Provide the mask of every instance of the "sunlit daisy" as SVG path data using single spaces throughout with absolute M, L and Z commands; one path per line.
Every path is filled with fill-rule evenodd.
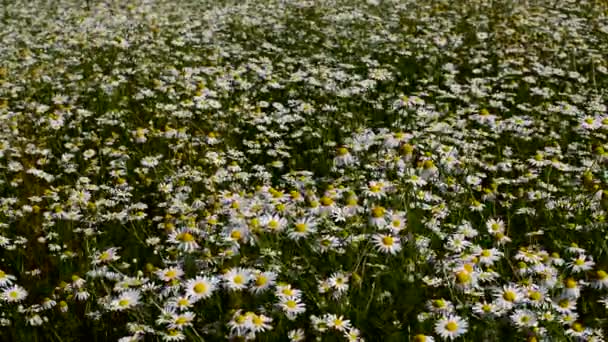
M 140 292 L 137 290 L 125 290 L 116 298 L 111 302 L 111 309 L 115 311 L 121 311 L 129 309 L 139 304 L 140 296 Z
M 401 244 L 399 238 L 391 235 L 379 234 L 373 235 L 373 240 L 376 248 L 383 253 L 386 253 L 394 255 L 401 250 Z
M 464 320 L 458 316 L 447 316 L 449 317 L 444 317 L 438 320 L 435 325 L 435 332 L 443 338 L 452 340 L 466 333 L 468 326 L 468 321 Z
M 195 301 L 201 299 L 209 298 L 217 288 L 218 281 L 216 278 L 205 276 L 199 277 L 192 279 L 188 280 L 185 284 L 186 293 L 188 297 L 193 298 Z
M 246 269 L 240 268 L 233 268 L 222 275 L 223 283 L 225 287 L 231 290 L 243 290 L 247 288 L 248 284 L 252 280 L 252 275 L 250 271 Z

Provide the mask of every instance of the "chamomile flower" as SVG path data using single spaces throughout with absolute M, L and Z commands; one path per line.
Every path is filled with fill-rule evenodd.
M 175 297 L 168 300 L 166 306 L 171 310 L 187 310 L 193 305 L 195 300 L 191 297 L 187 296 L 177 296 L 179 297 Z
M 108 263 L 119 260 L 120 256 L 117 254 L 118 248 L 112 247 L 113 248 L 109 248 L 102 252 L 98 252 L 95 256 L 93 263 L 94 265 L 98 265 L 104 263 Z
M 230 290 L 235 291 L 243 290 L 247 288 L 248 284 L 253 277 L 251 271 L 243 268 L 232 268 L 222 275 L 223 285 Z
M 382 253 L 396 255 L 401 249 L 401 244 L 399 238 L 389 234 L 377 234 L 373 236 L 373 240 L 376 248 Z
M 173 231 L 169 237 L 168 241 L 172 243 L 177 245 L 177 247 L 185 252 L 192 252 L 199 248 L 195 235 L 187 229 L 183 228 Z
M 577 256 L 579 257 L 573 258 L 569 263 L 568 261 L 567 266 L 571 269 L 573 273 L 579 273 L 585 271 L 591 270 L 595 264 L 595 263 L 592 258 L 592 257 L 584 255 L 585 254 L 581 254 Z
M 414 342 L 433 342 L 435 341 L 434 337 L 430 336 L 431 335 L 418 334 L 414 336 L 413 341 Z
M 478 302 L 474 304 L 472 309 L 474 313 L 478 315 L 483 317 L 498 316 L 501 314 L 501 310 L 494 303 L 490 302 L 482 301 L 483 302 Z
M 282 299 L 299 298 L 301 297 L 301 291 L 292 287 L 291 285 L 287 284 L 277 284 L 275 294 L 278 298 Z
M 290 330 L 287 335 L 288 338 L 290 342 L 299 342 L 304 341 L 306 337 L 305 332 L 304 330 L 300 328 L 301 329 Z
M 596 289 L 604 289 L 608 288 L 608 274 L 606 271 L 602 270 L 598 270 L 595 272 L 595 276 L 593 281 L 591 284 L 592 287 Z
M 502 257 L 503 253 L 498 250 L 499 249 L 493 248 L 489 248 L 491 249 L 481 249 L 477 250 L 477 254 L 479 259 L 479 263 L 483 265 L 491 266 Z
M 426 305 L 427 309 L 432 312 L 435 313 L 445 316 L 452 314 L 454 310 L 454 306 L 453 305 L 450 301 L 443 299 L 436 299 L 434 300 L 429 300 Z
M 0 287 L 4 287 L 12 284 L 15 279 L 16 281 L 16 277 L 12 275 L 8 274 L 1 270 L 0 271 Z
M 391 217 L 387 226 L 393 233 L 398 234 L 401 230 L 405 228 L 406 220 L 404 213 L 394 212 L 391 215 Z
M 578 281 L 573 278 L 570 277 L 566 279 L 565 278 L 564 283 L 563 296 L 567 296 L 573 298 L 577 298 L 580 296 L 581 290 L 581 285 Z
M 513 312 L 510 317 L 515 326 L 519 328 L 531 328 L 537 326 L 538 322 L 535 314 L 531 311 L 526 309 L 518 309 Z
M 380 206 L 376 206 L 371 208 L 371 211 L 370 224 L 379 228 L 385 227 L 387 223 L 386 220 L 386 210 L 384 207 Z
M 246 334 L 249 330 L 249 317 L 245 314 L 243 314 L 241 310 L 238 310 L 233 316 L 231 320 L 227 324 L 228 327 L 231 333 L 238 336 L 242 336 Z
M 305 238 L 310 235 L 315 233 L 316 229 L 316 223 L 314 219 L 310 217 L 306 217 L 301 219 L 296 220 L 291 228 L 288 233 L 288 238 L 295 240 L 299 240 Z
M 299 298 L 295 297 L 281 297 L 278 305 L 280 309 L 284 312 L 288 319 L 292 320 L 302 313 L 306 312 L 305 304 L 301 302 Z
M 175 341 L 182 341 L 186 339 L 186 335 L 182 332 L 180 330 L 174 329 L 168 329 L 167 331 L 160 334 L 163 341 L 168 341 L 166 342 Z
M 166 282 L 168 282 L 172 281 L 176 279 L 180 279 L 181 277 L 184 273 L 182 269 L 178 267 L 169 267 L 169 268 L 158 270 L 155 273 L 160 279 Z
M 169 328 L 172 329 L 182 330 L 186 327 L 191 326 L 195 316 L 195 314 L 191 312 L 183 312 L 185 313 L 176 314 L 172 317 L 171 321 L 169 324 Z
M 140 296 L 140 292 L 137 290 L 125 290 L 116 298 L 110 303 L 111 310 L 116 311 L 122 311 L 130 309 L 134 307 L 139 304 Z
M 209 298 L 217 288 L 218 280 L 213 277 L 204 276 L 200 276 L 189 280 L 185 283 L 186 295 L 196 301 L 203 299 Z
M 366 197 L 376 199 L 380 199 L 386 196 L 386 192 L 388 188 L 388 186 L 385 182 L 381 181 L 372 181 L 368 183 L 367 187 L 363 189 L 363 193 Z
M 328 281 L 330 286 L 332 286 L 337 292 L 337 293 L 341 294 L 347 291 L 349 287 L 348 283 L 349 279 L 349 277 L 345 274 L 341 272 L 337 272 L 333 274 L 332 275 Z
M 256 314 L 252 313 L 249 318 L 248 325 L 249 329 L 254 333 L 264 332 L 264 331 L 272 329 L 272 325 L 269 324 L 272 322 L 272 318 L 269 317 L 262 314 Z
M 266 215 L 262 217 L 261 222 L 262 226 L 269 232 L 276 233 L 283 231 L 287 225 L 288 222 L 285 218 L 278 215 Z
M 269 271 L 267 272 L 260 272 L 258 271 L 253 273 L 253 280 L 250 289 L 253 293 L 261 293 L 269 289 L 275 285 L 277 276 L 277 273 Z
M 342 167 L 351 165 L 355 163 L 356 161 L 355 157 L 354 157 L 346 147 L 338 147 L 336 155 L 333 160 L 335 166 L 338 167 Z
M 562 314 L 569 314 L 575 312 L 577 304 L 576 305 L 576 300 L 571 297 L 567 296 L 562 296 L 558 298 L 557 298 L 553 304 L 554 309 L 558 312 Z
M 503 308 L 508 309 L 512 308 L 513 306 L 521 301 L 523 296 L 520 289 L 518 287 L 511 285 L 505 285 L 504 287 L 496 289 L 494 293 L 495 293 L 496 302 L 498 306 Z
M 489 219 L 486 223 L 486 225 L 487 229 L 490 234 L 495 235 L 500 233 L 504 233 L 505 228 L 504 223 L 501 219 Z
M 345 331 L 344 330 L 344 335 L 348 342 L 360 342 L 364 341 L 362 337 L 361 336 L 361 332 L 358 328 L 351 327 L 351 328 Z
M 13 285 L 2 290 L 2 293 L 1 298 L 5 301 L 10 303 L 17 302 L 21 302 L 27 297 L 28 293 L 24 288 L 18 285 Z
M 328 327 L 339 331 L 346 331 L 350 329 L 351 328 L 351 324 L 349 320 L 345 319 L 344 318 L 343 316 L 339 316 L 334 314 L 329 314 L 325 316 L 325 321 Z
M 444 339 L 454 340 L 456 338 L 466 333 L 468 328 L 468 322 L 456 315 L 451 315 L 453 316 L 443 317 L 436 322 L 435 327 L 435 332 Z
M 545 288 L 537 286 L 533 286 L 526 289 L 526 303 L 530 304 L 533 308 L 540 308 L 546 306 L 550 300 L 547 296 L 547 291 Z

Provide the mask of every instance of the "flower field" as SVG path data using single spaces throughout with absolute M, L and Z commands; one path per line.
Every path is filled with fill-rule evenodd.
M 608 331 L 608 2 L 593 0 L 251 0 L 181 1 L 159 0 L 4 0 L 0 13 L 0 341 L 8 341 L 480 341 L 605 341 Z

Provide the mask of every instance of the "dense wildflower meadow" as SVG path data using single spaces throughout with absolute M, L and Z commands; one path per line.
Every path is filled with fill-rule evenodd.
M 366 0 L 217 0 L 213 1 L 133 0 L 10 0 L 0 10 L 0 341 L 407 341 L 605 341 L 608 330 L 608 2 L 591 0 Z

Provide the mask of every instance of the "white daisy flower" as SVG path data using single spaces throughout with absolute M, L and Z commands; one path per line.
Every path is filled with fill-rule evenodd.
M 468 322 L 456 315 L 451 315 L 453 316 L 444 317 L 438 320 L 435 325 L 435 332 L 443 338 L 452 340 L 466 333 L 468 326 Z
M 243 290 L 247 288 L 248 284 L 252 278 L 252 274 L 249 270 L 242 268 L 233 268 L 229 270 L 229 271 L 222 275 L 223 283 L 225 287 L 229 289 L 234 291 Z
M 188 280 L 185 285 L 186 295 L 196 301 L 203 299 L 209 298 L 217 288 L 218 280 L 217 278 L 205 276 L 200 276 L 193 279 Z
M 8 302 L 21 302 L 27 297 L 28 293 L 24 288 L 18 285 L 14 285 L 7 288 L 3 289 L 1 298 L 5 301 Z
M 120 296 L 113 300 L 110 305 L 111 310 L 116 311 L 121 311 L 129 309 L 139 304 L 140 296 L 140 292 L 137 290 L 126 290 L 121 293 Z

